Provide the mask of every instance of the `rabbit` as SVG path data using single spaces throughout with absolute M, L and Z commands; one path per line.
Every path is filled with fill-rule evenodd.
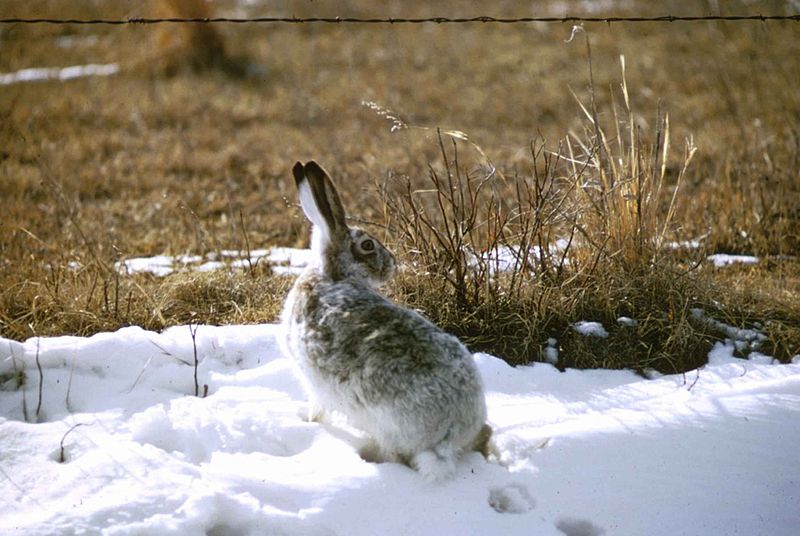
M 303 212 L 313 225 L 311 245 L 315 260 L 299 276 L 285 300 L 282 315 L 285 337 L 281 344 L 285 353 L 292 357 L 310 399 L 309 420 L 320 421 L 333 410 L 347 417 L 348 423 L 366 432 L 371 441 L 360 453 L 368 461 L 405 463 L 432 482 L 453 476 L 458 456 L 472 449 L 487 457 L 492 430 L 486 422 L 487 413 L 482 381 L 470 352 L 456 337 L 446 333 L 417 312 L 393 303 L 376 290 L 393 277 L 396 270 L 395 256 L 366 231 L 347 226 L 344 208 L 332 179 L 314 160 L 304 164 L 297 162 L 292 169 Z

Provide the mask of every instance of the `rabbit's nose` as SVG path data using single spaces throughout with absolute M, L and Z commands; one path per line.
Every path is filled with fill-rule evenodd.
M 391 254 L 388 259 L 384 268 L 384 275 L 387 280 L 393 278 L 397 270 L 397 266 L 395 257 Z

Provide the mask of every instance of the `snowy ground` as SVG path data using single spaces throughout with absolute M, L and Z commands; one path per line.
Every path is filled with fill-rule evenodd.
M 126 259 L 116 264 L 116 269 L 126 274 L 149 273 L 159 277 L 164 277 L 175 272 L 186 271 L 204 272 L 222 269 L 228 266 L 232 268 L 243 268 L 260 263 L 268 263 L 272 271 L 277 274 L 299 274 L 312 258 L 311 250 L 283 247 L 276 247 L 269 249 L 261 249 L 253 250 L 248 254 L 242 251 L 228 250 L 205 255 L 191 255 L 173 256 L 161 255 Z
M 311 254 L 310 250 L 284 247 L 276 247 L 269 249 L 258 249 L 248 252 L 233 250 L 223 250 L 217 253 L 202 255 L 191 254 L 178 256 L 159 255 L 126 259 L 117 263 L 116 268 L 126 274 L 147 273 L 162 277 L 181 271 L 205 272 L 227 267 L 236 268 L 244 268 L 257 263 L 268 263 L 274 272 L 280 274 L 298 274 L 310 260 Z M 495 251 L 473 260 L 477 262 L 484 262 L 491 272 L 514 270 L 520 263 L 521 253 L 510 247 L 500 247 Z M 706 260 L 709 265 L 719 268 L 740 264 L 756 264 L 761 261 L 755 256 L 719 254 L 708 255 Z M 550 254 L 558 257 L 566 246 L 566 241 L 559 240 L 551 249 Z M 541 254 L 538 247 L 534 246 L 526 257 L 535 266 Z M 686 247 L 700 247 L 694 241 L 687 246 L 680 244 L 671 244 L 671 248 Z
M 366 463 L 356 452 L 362 438 L 342 422 L 335 426 L 304 422 L 305 395 L 275 341 L 280 325 L 197 327 L 194 346 L 189 325 L 156 333 L 133 327 L 88 338 L 67 337 L 32 339 L 23 344 L 0 339 L 0 528 L 0 534 L 351 535 L 394 534 L 566 534 L 572 536 L 713 534 L 794 535 L 800 526 L 800 363 L 780 366 L 761 356 L 751 361 L 733 358 L 733 342 L 716 346 L 702 371 L 647 380 L 625 371 L 559 371 L 548 363 L 514 369 L 488 354 L 475 356 L 486 385 L 490 420 L 501 460 L 488 463 L 476 453 L 464 458 L 453 481 L 430 485 L 404 465 Z M 207 397 L 193 397 L 195 346 L 199 392 Z M 16 388 L 14 370 L 27 374 L 25 389 Z M 37 356 L 43 375 L 41 404 Z
M 118 64 L 90 64 L 88 65 L 78 65 L 59 68 L 29 68 L 9 73 L 0 73 L 0 85 L 9 85 L 24 82 L 34 82 L 50 80 L 55 80 L 64 81 L 79 78 L 94 76 L 110 76 L 118 73 L 120 69 Z
M 730 341 L 715 347 L 705 368 L 688 374 L 644 379 L 626 371 L 559 371 L 548 363 L 513 369 L 495 357 L 481 354 L 474 356 L 483 376 L 499 459 L 488 462 L 476 454 L 464 458 L 453 481 L 431 485 L 403 465 L 366 463 L 356 454 L 363 437 L 340 421 L 336 426 L 304 422 L 305 395 L 276 342 L 279 325 L 254 326 L 181 326 L 157 334 L 133 327 L 88 338 L 70 337 L 31 339 L 22 344 L 0 338 L 0 495 L 0 534 L 219 535 L 525 534 L 582 536 L 703 534 L 794 535 L 800 531 L 800 364 L 778 365 L 755 351 L 747 361 L 732 357 L 735 348 L 758 340 L 758 333 L 729 330 Z M 237 252 L 222 252 L 219 258 L 193 256 L 132 259 L 121 264 L 120 269 L 166 275 L 183 268 L 210 270 L 244 263 Z M 41 67 L 0 74 L 0 85 L 118 74 L 118 64 L 93 64 L 62 67 Z M 307 261 L 302 250 L 254 251 L 250 262 L 266 259 L 277 271 L 296 272 Z M 759 262 L 755 257 L 713 255 L 707 259 L 716 266 Z M 588 321 L 574 327 L 588 336 L 604 336 L 604 326 Z M 502 269 L 515 261 L 513 252 L 488 259 Z M 75 38 L 59 36 L 58 47 L 76 46 Z M 558 359 L 555 340 L 547 342 L 553 362 Z M 593 2 L 585 8 L 607 7 L 608 2 Z

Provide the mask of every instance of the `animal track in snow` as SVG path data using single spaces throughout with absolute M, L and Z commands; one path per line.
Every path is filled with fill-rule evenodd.
M 561 517 L 556 523 L 556 528 L 561 532 L 567 536 L 601 536 L 605 533 L 605 529 L 597 526 L 588 520 L 570 517 Z
M 491 488 L 489 496 L 489 505 L 496 511 L 500 513 L 524 513 L 529 511 L 535 507 L 535 501 L 525 486 L 518 483 L 514 483 L 504 486 Z

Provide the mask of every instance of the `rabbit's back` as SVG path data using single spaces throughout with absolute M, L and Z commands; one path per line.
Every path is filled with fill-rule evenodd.
M 287 314 L 290 326 L 298 335 L 293 342 L 297 347 L 295 353 L 317 392 L 326 393 L 329 404 L 344 412 L 355 425 L 372 433 L 383 444 L 393 444 L 398 450 L 412 452 L 437 443 L 449 436 L 451 441 L 466 445 L 475 435 L 485 420 L 485 405 L 480 378 L 470 354 L 457 338 L 444 332 L 416 312 L 400 307 L 372 291 L 358 280 L 331 281 L 308 274 L 298 285 L 300 290 Z

